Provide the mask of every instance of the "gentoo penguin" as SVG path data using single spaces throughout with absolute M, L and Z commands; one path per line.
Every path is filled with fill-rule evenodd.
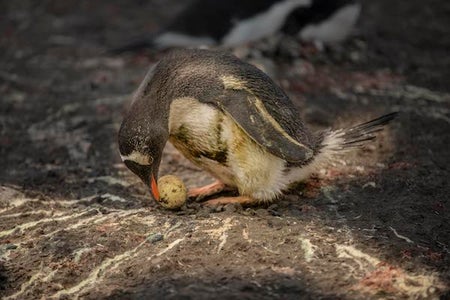
M 112 49 L 116 53 L 148 47 L 152 47 L 160 49 L 175 47 L 219 46 L 228 48 L 259 40 L 279 32 L 298 37 L 305 40 L 326 43 L 342 41 L 348 36 L 359 16 L 361 5 L 353 0 L 225 0 L 221 1 L 213 0 L 196 0 L 190 5 L 165 28 L 161 31 L 153 35 L 138 39 L 126 45 Z
M 209 200 L 209 204 L 238 202 L 244 204 L 272 201 L 282 194 L 291 184 L 303 181 L 332 155 L 357 146 L 375 138 L 375 133 L 395 117 L 395 112 L 345 130 L 326 131 L 318 134 L 311 133 L 301 120 L 298 112 L 286 94 L 262 71 L 230 54 L 223 52 L 195 49 L 180 49 L 169 52 L 149 71 L 135 94 L 132 105 L 121 126 L 118 135 L 119 148 L 122 159 L 128 168 L 138 176 L 149 186 L 155 199 L 159 198 L 157 183 L 159 166 L 164 146 L 168 140 L 188 159 L 214 176 L 218 181 L 208 186 L 191 190 L 189 194 L 194 197 L 211 195 L 226 189 L 236 189 L 239 197 L 225 197 Z
M 289 35 L 295 36 L 304 41 L 318 42 L 325 44 L 331 44 L 340 42 L 344 40 L 349 36 L 357 21 L 361 11 L 361 4 L 355 1 L 343 0 L 314 0 L 309 7 L 299 7 L 292 12 L 285 21 L 281 31 Z

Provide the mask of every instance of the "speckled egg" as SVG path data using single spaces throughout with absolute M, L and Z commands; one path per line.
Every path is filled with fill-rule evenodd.
M 160 197 L 159 203 L 165 208 L 170 209 L 177 209 L 181 207 L 186 201 L 187 197 L 187 190 L 182 180 L 176 176 L 172 175 L 167 175 L 159 178 L 158 182 L 158 186 Z

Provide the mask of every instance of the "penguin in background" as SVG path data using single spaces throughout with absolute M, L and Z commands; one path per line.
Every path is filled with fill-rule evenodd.
M 354 0 L 212 0 L 195 0 L 163 30 L 152 35 L 137 39 L 125 45 L 112 49 L 111 53 L 119 53 L 129 51 L 134 51 L 144 48 L 164 49 L 178 47 L 219 47 L 228 48 L 248 44 L 280 33 L 307 41 L 322 43 L 337 43 L 346 39 L 350 34 L 359 16 L 362 5 Z
M 351 33 L 359 17 L 361 10 L 361 4 L 355 1 L 343 0 L 317 0 L 312 2 L 310 6 L 306 8 L 302 7 L 296 9 L 288 15 L 281 30 L 284 34 L 294 36 L 304 41 L 316 42 L 326 44 L 338 43 L 344 41 Z
M 284 91 L 259 69 L 225 52 L 196 49 L 180 49 L 169 52 L 149 71 L 135 94 L 133 102 L 121 125 L 118 135 L 119 151 L 124 164 L 149 187 L 155 200 L 159 200 L 157 182 L 162 153 L 166 143 L 170 141 L 185 157 L 217 179 L 217 181 L 207 186 L 191 189 L 187 195 L 194 198 L 204 198 L 226 190 L 236 190 L 239 195 L 235 197 L 222 197 L 206 201 L 210 205 L 233 203 L 248 205 L 274 201 L 293 184 L 304 181 L 335 155 L 359 147 L 376 138 L 376 134 L 395 117 L 395 112 L 347 129 L 329 130 L 318 133 L 311 132 L 302 121 L 299 113 Z

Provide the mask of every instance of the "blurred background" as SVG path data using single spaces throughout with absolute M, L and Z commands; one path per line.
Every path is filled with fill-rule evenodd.
M 296 298 L 301 295 L 308 299 L 320 297 L 343 298 L 376 298 L 381 295 L 392 298 L 445 297 L 449 280 L 450 221 L 449 217 L 450 111 L 450 2 L 442 0 L 302 1 L 209 1 L 141 0 L 119 1 L 50 0 L 36 1 L 0 1 L 0 294 L 19 299 L 34 299 L 49 296 L 100 298 L 174 297 L 182 293 L 188 297 L 217 295 L 211 286 L 220 290 L 224 297 Z M 400 117 L 374 144 L 337 162 L 268 209 L 241 209 L 207 211 L 192 203 L 177 213 L 164 211 L 149 201 L 149 191 L 121 163 L 117 148 L 116 135 L 129 100 L 150 66 L 169 50 L 174 42 L 188 46 L 200 46 L 229 51 L 264 70 L 284 89 L 299 109 L 301 116 L 314 131 L 352 125 L 392 111 L 400 111 Z M 190 187 L 206 183 L 212 179 L 190 164 L 168 144 L 160 172 L 178 174 Z M 318 252 L 308 260 L 298 250 L 312 244 Z M 165 240 L 141 244 L 149 235 L 161 232 Z M 217 245 L 226 234 L 229 238 L 223 252 Z M 354 246 L 362 252 L 351 252 L 347 246 Z

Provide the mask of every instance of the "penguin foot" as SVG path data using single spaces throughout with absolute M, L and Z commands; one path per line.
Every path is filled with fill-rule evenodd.
M 202 203 L 202 205 L 208 206 L 212 206 L 223 205 L 234 203 L 239 203 L 244 206 L 248 206 L 256 203 L 258 201 L 257 200 L 251 197 L 247 196 L 239 196 L 235 197 L 222 197 L 214 199 L 209 200 Z
M 218 180 L 206 186 L 190 189 L 188 192 L 188 198 L 195 199 L 198 201 L 200 201 L 206 197 L 219 193 L 225 190 L 227 187 L 225 184 Z

